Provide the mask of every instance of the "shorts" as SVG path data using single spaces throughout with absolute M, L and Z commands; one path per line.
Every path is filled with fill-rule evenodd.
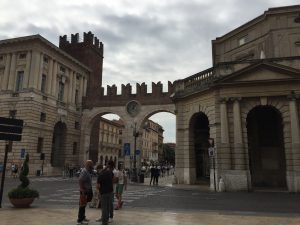
M 116 189 L 116 193 L 118 194 L 122 194 L 123 192 L 124 184 L 117 184 Z

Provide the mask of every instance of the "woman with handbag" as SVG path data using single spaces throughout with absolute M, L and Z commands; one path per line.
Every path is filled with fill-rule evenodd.
M 91 160 L 87 160 L 85 164 L 85 168 L 81 171 L 79 178 L 80 195 L 79 204 L 79 209 L 78 214 L 77 225 L 87 225 L 89 221 L 86 217 L 85 214 L 85 210 L 87 203 L 91 201 L 93 197 L 92 182 L 91 173 L 93 170 L 93 163 Z

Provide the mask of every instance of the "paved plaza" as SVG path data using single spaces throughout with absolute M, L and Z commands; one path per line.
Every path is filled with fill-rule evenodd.
M 124 194 L 124 208 L 115 212 L 115 216 L 112 225 L 161 225 L 165 224 L 176 225 L 251 225 L 300 225 L 300 196 L 296 194 L 290 194 L 286 192 L 257 192 L 251 193 L 243 192 L 219 193 L 209 192 L 208 187 L 191 185 L 172 185 L 173 176 L 168 177 L 161 178 L 159 186 L 149 186 L 149 180 L 147 177 L 144 184 L 130 184 L 127 191 Z M 15 186 L 19 180 L 7 179 L 3 207 L 0 211 L 1 218 L 0 225 L 38 225 L 42 224 L 49 225 L 63 225 L 76 224 L 78 208 L 78 187 L 77 178 L 65 179 L 61 177 L 31 177 L 31 185 L 39 190 L 41 195 L 39 199 L 35 200 L 31 208 L 25 209 L 17 209 L 12 207 L 6 196 L 7 191 L 10 186 Z M 90 225 L 94 225 L 101 224 L 94 221 L 101 216 L 101 209 L 87 208 L 87 216 L 90 220 Z

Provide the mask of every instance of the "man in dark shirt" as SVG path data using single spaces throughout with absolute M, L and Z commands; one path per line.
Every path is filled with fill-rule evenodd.
M 97 181 L 97 186 L 101 195 L 101 199 L 102 219 L 102 225 L 108 225 L 109 215 L 110 210 L 113 206 L 111 200 L 113 196 L 113 173 L 114 163 L 113 161 L 109 161 L 107 166 L 99 175 Z

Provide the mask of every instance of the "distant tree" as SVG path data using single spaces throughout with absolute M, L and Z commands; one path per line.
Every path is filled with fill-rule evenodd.
M 168 144 L 163 144 L 163 157 L 164 161 L 166 161 L 172 164 L 175 164 L 175 149 L 173 148 Z

